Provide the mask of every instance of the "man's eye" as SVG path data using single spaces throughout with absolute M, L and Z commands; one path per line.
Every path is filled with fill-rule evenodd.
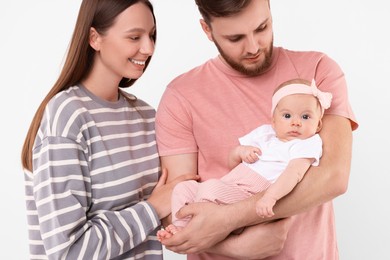
M 261 32 L 265 30 L 267 27 L 267 25 L 264 25 L 255 30 L 258 32 Z
M 227 37 L 226 35 L 226 40 L 230 41 L 231 42 L 237 42 L 243 39 L 245 37 L 242 35 L 228 35 Z
M 233 38 L 229 38 L 227 39 L 231 42 L 237 42 L 241 40 L 241 37 L 235 37 Z

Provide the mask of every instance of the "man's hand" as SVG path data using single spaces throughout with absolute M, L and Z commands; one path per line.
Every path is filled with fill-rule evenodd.
M 213 203 L 206 202 L 194 203 L 182 208 L 176 215 L 180 218 L 188 216 L 193 216 L 186 227 L 170 238 L 166 239 L 162 242 L 166 248 L 177 253 L 183 254 L 196 253 L 200 253 L 226 238 L 236 227 L 229 221 L 229 208 L 226 206 L 217 205 Z
M 229 235 L 240 226 L 236 223 L 232 222 L 230 216 L 237 213 L 232 205 L 217 205 L 213 203 L 204 202 L 202 203 L 194 203 L 184 207 L 178 212 L 178 217 L 181 218 L 192 214 L 192 219 L 185 228 L 176 233 L 171 238 L 165 239 L 162 242 L 167 249 L 182 254 L 201 253 L 203 252 L 214 253 L 242 259 L 257 259 L 277 254 L 281 251 L 284 245 L 291 222 L 290 218 L 272 222 L 260 224 L 248 227 L 239 235 Z
M 287 238 L 287 234 L 291 224 L 291 218 L 288 218 L 280 220 L 256 225 L 245 228 L 243 232 L 239 235 L 231 235 L 225 240 L 215 246 L 212 251 L 215 253 L 220 254 L 239 259 L 261 259 L 278 254 L 283 248 L 285 241 Z

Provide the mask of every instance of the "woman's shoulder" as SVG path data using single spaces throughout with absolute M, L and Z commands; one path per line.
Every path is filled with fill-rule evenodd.
M 136 113 L 142 114 L 141 116 L 145 118 L 154 118 L 156 113 L 156 109 L 147 102 L 148 101 L 143 100 L 132 94 L 124 91 L 121 91 L 122 95 L 128 102 L 129 106 L 131 110 L 132 111 Z
M 88 95 L 83 94 L 79 86 L 73 86 L 56 94 L 48 103 L 46 107 L 46 113 L 49 112 L 52 114 L 60 110 L 67 109 L 71 107 L 75 109 L 82 107 L 84 102 L 91 99 L 87 96 Z
M 45 109 L 41 124 L 41 130 L 45 130 L 47 135 L 58 136 L 63 136 L 64 132 L 69 126 L 69 121 L 77 122 L 77 118 L 84 112 L 86 111 L 85 102 L 91 99 L 87 95 L 83 94 L 79 86 L 73 86 L 56 94 L 48 103 Z

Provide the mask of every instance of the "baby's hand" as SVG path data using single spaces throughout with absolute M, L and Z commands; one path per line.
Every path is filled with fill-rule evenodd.
M 253 163 L 259 160 L 259 156 L 261 155 L 261 151 L 259 148 L 252 146 L 242 146 L 242 148 L 240 152 L 240 156 L 242 160 L 243 161 L 247 163 Z
M 259 199 L 256 204 L 256 211 L 257 215 L 263 218 L 266 217 L 271 217 L 274 215 L 273 208 L 276 202 L 276 200 L 270 197 L 264 197 L 260 199 Z

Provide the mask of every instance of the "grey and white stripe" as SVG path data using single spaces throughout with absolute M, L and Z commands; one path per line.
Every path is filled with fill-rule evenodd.
M 33 153 L 33 173 L 25 172 L 26 203 L 29 231 L 30 259 L 162 259 L 162 247 L 155 235 L 160 223 L 155 210 L 145 201 L 150 195 L 158 179 L 160 168 L 155 139 L 154 124 L 155 110 L 140 99 L 130 102 L 122 96 L 117 102 L 108 102 L 98 98 L 81 86 L 75 86 L 56 95 L 49 103 L 36 138 Z

